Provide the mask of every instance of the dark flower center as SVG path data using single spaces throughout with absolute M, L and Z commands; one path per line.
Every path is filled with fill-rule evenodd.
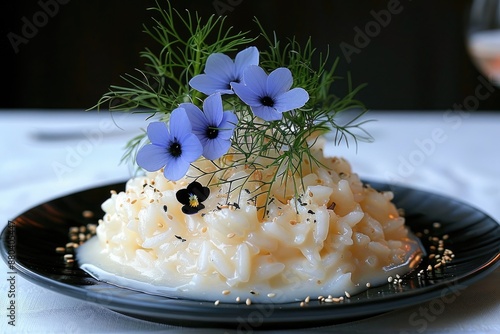
M 260 101 L 262 105 L 269 107 L 273 107 L 274 105 L 274 101 L 271 97 L 267 96 L 263 96 Z
M 170 145 L 168 148 L 168 151 L 172 157 L 177 157 L 181 156 L 182 152 L 182 149 L 180 144 L 175 137 L 174 140 Z
M 206 135 L 208 137 L 206 138 L 213 139 L 217 138 L 219 131 L 217 128 L 212 127 L 208 127 L 206 131 Z
M 230 80 L 230 81 L 227 85 L 227 89 L 229 90 L 233 90 L 232 89 L 231 83 L 240 83 L 240 79 L 238 78 L 233 79 L 235 80 Z

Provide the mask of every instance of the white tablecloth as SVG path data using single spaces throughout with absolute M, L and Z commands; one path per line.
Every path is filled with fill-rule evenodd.
M 368 118 L 378 119 L 365 127 L 375 138 L 375 143 L 360 143 L 356 151 L 352 141 L 349 150 L 343 145 L 332 149 L 334 153 L 347 158 L 361 177 L 388 182 L 395 182 L 457 198 L 478 208 L 500 221 L 500 155 L 497 150 L 500 139 L 500 113 L 463 113 L 449 110 L 430 112 L 369 112 Z M 6 111 L 0 112 L 0 212 L 0 227 L 27 209 L 51 199 L 83 189 L 127 179 L 132 174 L 128 166 L 119 164 L 125 143 L 147 125 L 144 115 L 126 115 L 90 112 L 64 111 L 52 112 L 44 110 L 28 111 Z M 16 328 L 8 324 L 8 266 L 0 260 L 0 332 L 50 333 L 179 332 L 192 332 L 186 329 L 134 319 L 85 302 L 37 286 L 17 275 L 16 280 Z M 489 276 L 464 290 L 460 296 L 437 314 L 422 315 L 422 310 L 428 309 L 429 302 L 374 317 L 317 331 L 345 331 L 361 333 L 383 332 L 456 333 L 500 333 L 500 268 Z M 214 333 L 232 332 L 214 329 Z

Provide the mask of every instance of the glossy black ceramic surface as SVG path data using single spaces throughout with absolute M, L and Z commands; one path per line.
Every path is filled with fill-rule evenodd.
M 407 224 L 419 236 L 429 255 L 435 251 L 430 247 L 447 235 L 444 246 L 453 251 L 455 257 L 452 262 L 443 267 L 427 272 L 426 268 L 435 259 L 424 258 L 417 269 L 403 277 L 401 284 L 388 283 L 378 287 L 373 287 L 340 303 L 321 303 L 314 299 L 304 307 L 300 307 L 299 302 L 283 304 L 218 304 L 182 299 L 172 299 L 138 292 L 97 281 L 80 269 L 76 263 L 69 264 L 54 249 L 67 244 L 69 227 L 97 223 L 98 218 L 102 216 L 101 203 L 108 198 L 111 190 L 121 191 L 125 186 L 121 183 L 82 191 L 47 202 L 30 209 L 13 220 L 4 230 L 1 236 L 0 251 L 6 261 L 15 237 L 16 272 L 36 284 L 70 296 L 106 307 L 112 310 L 138 318 L 176 325 L 195 327 L 228 327 L 244 329 L 281 328 L 293 328 L 334 324 L 362 318 L 443 297 L 466 287 L 494 270 L 500 263 L 500 225 L 490 217 L 475 208 L 450 198 L 406 187 L 369 182 L 376 189 L 394 191 L 394 203 L 404 210 Z M 86 210 L 93 212 L 94 217 L 86 217 L 82 213 Z M 423 269 L 423 274 L 417 275 Z

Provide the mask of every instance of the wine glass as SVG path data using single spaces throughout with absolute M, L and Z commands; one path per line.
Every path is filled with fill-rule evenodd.
M 495 85 L 500 86 L 500 0 L 473 0 L 470 10 L 467 34 L 467 39 L 468 49 L 473 61 L 479 70 Z

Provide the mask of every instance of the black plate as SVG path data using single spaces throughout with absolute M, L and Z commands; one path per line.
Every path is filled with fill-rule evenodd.
M 6 262 L 14 244 L 16 261 L 13 269 L 29 280 L 43 287 L 83 300 L 104 306 L 112 310 L 138 318 L 176 325 L 214 327 L 231 327 L 245 330 L 261 328 L 292 328 L 333 324 L 371 316 L 438 298 L 448 298 L 494 270 L 500 263 L 500 225 L 487 215 L 468 205 L 452 199 L 407 187 L 369 182 L 373 187 L 380 190 L 392 190 L 395 194 L 395 205 L 404 209 L 407 223 L 413 231 L 419 235 L 429 255 L 434 252 L 432 246 L 436 245 L 434 238 L 442 239 L 444 235 L 449 235 L 444 245 L 455 253 L 453 261 L 445 266 L 429 272 L 425 270 L 433 260 L 425 257 L 417 269 L 405 276 L 401 284 L 390 283 L 369 289 L 340 303 L 324 303 L 314 300 L 304 307 L 300 307 L 298 302 L 283 304 L 218 304 L 182 299 L 173 299 L 141 293 L 100 282 L 92 278 L 75 264 L 66 264 L 62 255 L 55 252 L 55 247 L 64 246 L 68 241 L 68 227 L 95 223 L 102 216 L 101 203 L 108 198 L 111 190 L 121 191 L 124 187 L 124 183 L 110 185 L 79 192 L 44 203 L 29 210 L 13 220 L 14 230 L 11 223 L 2 231 L 0 250 Z M 95 213 L 94 218 L 86 218 L 81 214 L 85 209 Z M 419 276 L 421 269 L 425 272 Z M 441 223 L 438 228 L 435 222 Z M 15 242 L 12 238 L 15 232 Z

